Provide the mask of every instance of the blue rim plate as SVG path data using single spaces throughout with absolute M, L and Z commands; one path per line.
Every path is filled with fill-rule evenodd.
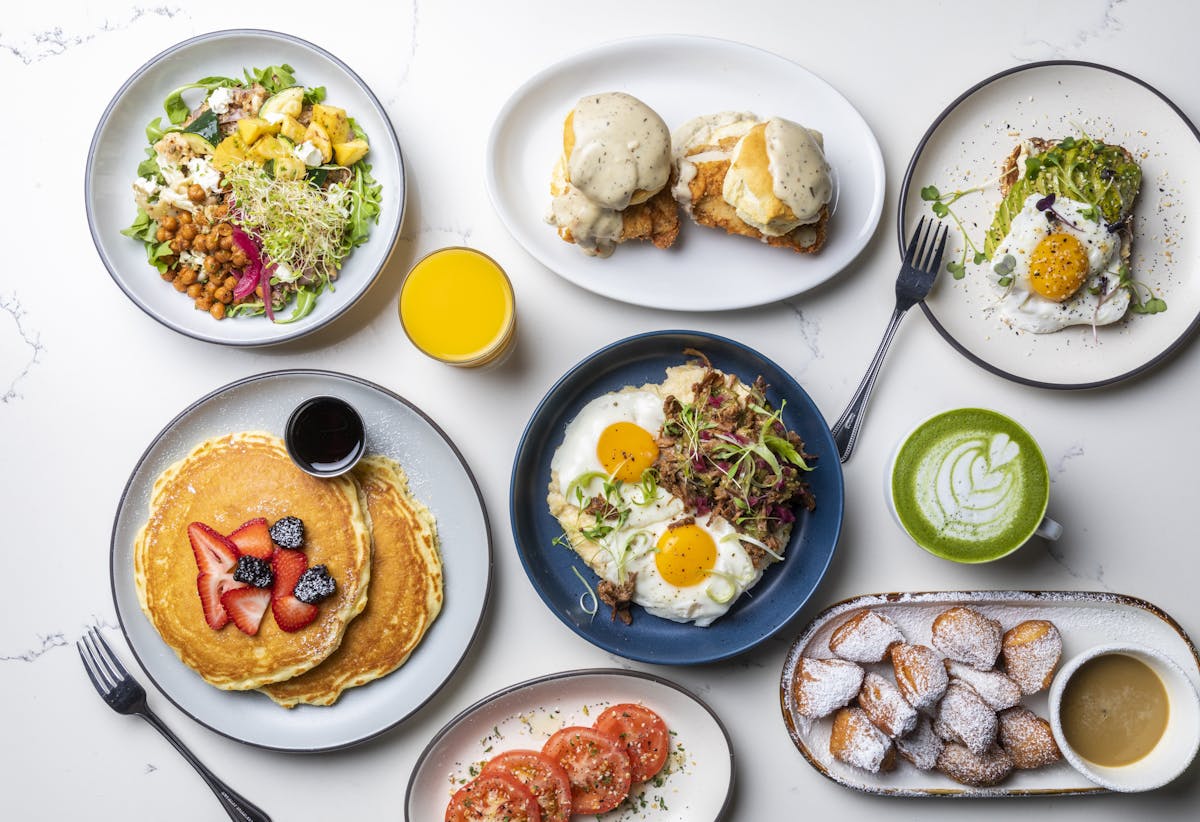
M 553 614 L 572 630 L 599 647 L 629 659 L 659 664 L 684 665 L 711 662 L 738 655 L 770 637 L 799 612 L 824 576 L 839 540 L 844 506 L 843 473 L 828 426 L 811 398 L 787 372 L 762 354 L 734 340 L 697 331 L 666 330 L 633 336 L 598 350 L 571 369 L 550 390 L 535 410 L 518 446 L 510 482 L 510 515 L 517 552 L 531 583 Z M 816 469 L 807 476 L 818 505 L 814 511 L 800 516 L 782 561 L 768 569 L 757 586 L 736 602 L 729 612 L 707 628 L 660 619 L 635 608 L 632 626 L 611 621 L 604 605 L 594 617 L 583 610 L 579 600 L 585 589 L 571 568 L 576 568 L 594 585 L 596 577 L 574 553 L 552 542 L 562 531 L 546 504 L 551 458 L 569 421 L 594 397 L 626 386 L 662 381 L 666 367 L 685 363 L 687 347 L 704 352 L 715 367 L 749 382 L 761 375 L 770 386 L 766 396 L 776 408 L 785 400 L 784 425 L 800 434 L 809 452 L 817 456 Z

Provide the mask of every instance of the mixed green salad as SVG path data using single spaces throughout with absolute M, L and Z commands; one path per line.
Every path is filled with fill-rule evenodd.
M 164 279 L 216 318 L 265 314 L 272 322 L 291 323 L 311 313 L 321 292 L 331 290 L 345 259 L 367 239 L 381 212 L 381 186 L 371 174 L 369 138 L 344 109 L 325 103 L 326 88 L 297 85 L 291 65 L 244 69 L 242 78 L 207 77 L 174 90 L 164 101 L 165 118 L 157 117 L 145 128 L 149 145 L 133 184 L 138 215 L 123 233 L 144 243 L 148 259 Z M 290 306 L 290 315 L 276 316 Z

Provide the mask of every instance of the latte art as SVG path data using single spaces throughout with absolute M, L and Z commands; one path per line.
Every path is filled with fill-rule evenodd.
M 898 519 L 912 538 L 926 550 L 946 558 L 968 562 L 988 561 L 1015 550 L 1034 532 L 1043 517 L 1048 497 L 1048 476 L 1045 461 L 1035 441 L 1018 424 L 1000 414 L 983 409 L 959 409 L 934 416 L 911 434 L 901 446 L 893 467 L 890 491 Z
M 1015 461 L 1021 449 L 1005 432 L 990 436 L 985 433 L 965 432 L 961 435 L 951 434 L 928 450 L 918 470 L 918 488 L 929 489 L 916 499 L 925 516 L 945 535 L 961 539 L 992 539 L 1004 531 L 1015 514 L 1020 495 L 1021 476 Z

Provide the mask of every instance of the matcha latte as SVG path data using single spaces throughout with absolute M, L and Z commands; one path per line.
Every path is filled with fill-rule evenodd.
M 1027 431 L 1007 417 L 991 410 L 970 408 L 947 411 L 926 420 L 903 441 L 893 463 L 890 482 L 891 501 L 902 526 L 919 545 L 935 555 L 960 562 L 985 562 L 1004 556 L 1024 544 L 1040 527 L 1048 503 L 1049 485 L 1047 465 L 1039 447 Z

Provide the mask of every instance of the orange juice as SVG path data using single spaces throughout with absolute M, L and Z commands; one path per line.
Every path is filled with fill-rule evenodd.
M 511 283 L 502 268 L 486 254 L 464 247 L 449 247 L 432 252 L 417 263 L 408 273 L 401 287 L 399 310 L 402 325 L 413 344 L 428 356 L 453 365 L 469 367 L 483 365 L 497 359 L 511 343 L 515 328 L 515 303 Z

